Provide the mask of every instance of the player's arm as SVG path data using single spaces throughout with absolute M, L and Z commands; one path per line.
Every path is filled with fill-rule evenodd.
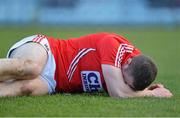
M 169 90 L 168 90 L 161 85 L 156 85 L 146 89 L 142 91 L 134 91 L 124 82 L 122 74 L 121 69 L 110 65 L 104 64 L 102 64 L 102 69 L 106 84 L 108 92 L 111 97 L 120 98 L 137 97 L 153 96 L 156 97 L 171 97 L 172 95 Z

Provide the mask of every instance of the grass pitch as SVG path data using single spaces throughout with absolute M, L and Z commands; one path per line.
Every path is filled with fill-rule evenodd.
M 171 90 L 174 95 L 172 98 L 168 99 L 152 98 L 148 98 L 120 99 L 113 99 L 109 97 L 106 93 L 98 94 L 63 94 L 48 96 L 31 97 L 25 96 L 24 97 L 0 98 L 0 116 L 172 116 L 180 116 L 180 50 L 180 29 L 178 28 L 175 29 L 171 28 L 105 28 L 80 28 L 76 27 L 71 29 L 72 28 L 61 28 L 45 27 L 41 28 L 35 27 L 0 27 L 0 56 L 1 58 L 5 57 L 9 47 L 14 43 L 19 40 L 27 36 L 39 33 L 44 34 L 51 36 L 65 38 L 72 37 L 76 37 L 87 34 L 92 33 L 106 31 L 110 32 L 114 32 L 122 35 L 129 39 L 135 46 L 142 50 L 142 52 L 152 57 L 156 61 L 159 70 L 157 79 L 154 83 L 161 83 Z

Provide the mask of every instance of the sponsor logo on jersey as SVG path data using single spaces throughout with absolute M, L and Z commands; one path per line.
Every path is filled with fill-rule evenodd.
M 83 90 L 86 92 L 99 92 L 103 91 L 103 88 L 101 82 L 100 73 L 97 71 L 81 71 L 81 77 L 83 86 Z

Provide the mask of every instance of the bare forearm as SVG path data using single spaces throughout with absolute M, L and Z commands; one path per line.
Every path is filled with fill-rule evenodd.
M 145 89 L 146 90 L 136 92 L 135 94 L 134 92 L 135 97 L 152 97 L 153 96 L 153 92 L 151 90 Z
M 173 96 L 173 95 L 168 89 L 164 88 L 157 88 L 152 90 L 146 89 L 144 91 L 132 92 L 125 93 L 121 94 L 119 94 L 119 98 L 126 98 L 141 97 L 154 97 L 169 98 Z
M 123 92 L 119 92 L 116 94 L 111 94 L 109 95 L 113 98 L 129 98 L 142 97 L 149 97 L 153 96 L 152 91 L 148 90 L 143 90 L 145 91 L 141 91 L 135 92 L 133 91 L 125 93 Z

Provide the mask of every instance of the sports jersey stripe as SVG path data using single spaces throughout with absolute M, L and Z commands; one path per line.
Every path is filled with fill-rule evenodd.
M 39 35 L 37 40 L 35 41 L 38 43 L 45 37 L 43 35 Z
M 120 54 L 118 60 L 118 67 L 122 66 L 120 65 L 122 61 L 123 57 L 123 55 L 127 52 L 128 53 L 132 53 L 133 49 L 131 45 L 123 44 L 122 43 L 122 47 L 120 48 L 122 48 L 120 52 Z
M 132 53 L 132 50 L 126 50 L 127 53 Z
M 37 42 L 39 43 L 40 42 L 46 37 L 44 36 L 43 36 L 39 38 Z
M 37 35 L 33 40 L 34 42 L 38 42 L 36 41 L 39 39 L 40 35 Z
M 69 67 L 67 74 L 68 75 L 71 70 L 70 70 L 76 59 L 86 50 L 88 49 L 86 48 L 85 48 L 81 50 L 72 61 Z
M 132 53 L 134 49 L 135 48 L 131 45 L 123 44 L 121 44 L 118 49 L 118 51 L 116 55 L 115 65 L 116 67 L 120 67 L 122 65 L 120 65 L 122 61 L 123 55 L 127 52 L 128 53 Z
M 131 47 L 125 46 L 125 50 L 133 50 L 133 48 Z
M 128 53 L 132 53 L 132 52 L 134 49 L 134 47 L 130 45 L 126 45 L 125 47 L 125 51 Z
M 120 52 L 117 63 L 118 63 L 117 66 L 118 67 L 120 68 L 120 65 L 122 61 L 122 58 L 125 52 L 124 45 L 122 45 L 120 51 Z
M 71 69 L 72 70 L 70 74 L 68 76 L 69 82 L 71 80 L 74 73 L 77 67 L 77 65 L 80 59 L 89 52 L 91 51 L 95 51 L 95 49 L 91 48 L 88 49 L 82 53 L 79 57 L 74 63 Z
M 85 53 L 89 51 L 89 49 L 85 49 L 85 51 L 83 51 L 73 63 L 72 67 L 71 65 L 70 73 L 71 73 L 73 69 L 80 59 L 84 54 L 87 54 Z
M 77 65 L 73 70 L 69 78 L 68 78 L 70 82 L 72 79 L 72 77 L 77 67 Z
M 69 82 L 72 78 L 73 74 L 77 67 L 77 65 L 80 59 L 86 54 L 91 51 L 95 51 L 95 49 L 91 48 L 88 49 L 79 56 L 79 57 L 74 64 L 71 69 L 72 70 L 70 74 L 69 76 L 68 74 Z
M 73 60 L 71 66 L 69 68 L 69 72 L 67 73 L 68 77 L 68 79 L 71 74 L 75 65 L 77 61 L 81 56 L 87 49 L 86 47 L 81 53 L 77 53 L 80 54 L 74 58 L 77 58 Z
M 35 41 L 38 39 L 39 35 L 37 35 L 33 40 L 33 42 L 37 42 Z
M 38 43 L 44 38 L 46 37 L 43 35 L 37 35 L 33 40 L 33 42 L 37 42 Z
M 115 63 L 115 67 L 117 67 L 117 63 L 119 55 L 120 50 L 122 46 L 121 44 L 118 49 L 118 51 L 116 55 Z

